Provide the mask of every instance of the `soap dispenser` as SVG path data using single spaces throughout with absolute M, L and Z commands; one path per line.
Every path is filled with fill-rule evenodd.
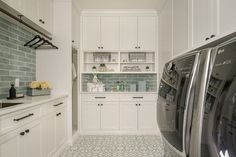
M 9 91 L 9 98 L 12 99 L 16 98 L 16 90 L 13 83 L 12 85 L 11 83 L 11 87 Z

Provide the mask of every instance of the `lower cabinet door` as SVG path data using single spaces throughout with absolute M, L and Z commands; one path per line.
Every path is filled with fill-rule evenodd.
M 55 112 L 56 119 L 55 121 L 56 125 L 54 126 L 56 126 L 55 130 L 56 140 L 56 145 L 57 151 L 59 147 L 62 146 L 67 138 L 67 120 L 66 107 L 63 107 L 63 108 Z
M 157 129 L 156 114 L 156 103 L 154 102 L 141 102 L 139 103 L 138 104 L 138 129 L 141 130 L 153 130 Z
M 83 102 L 82 107 L 82 129 L 85 130 L 99 130 L 100 128 L 100 108 L 99 103 L 93 102 Z
M 41 122 L 41 135 L 42 139 L 41 143 L 42 149 L 42 157 L 51 157 L 56 148 L 55 139 L 55 119 L 56 117 L 54 113 L 44 118 Z
M 130 131 L 134 130 L 137 130 L 137 112 L 138 106 L 137 108 L 137 103 L 133 102 L 121 102 L 120 105 L 120 129 L 123 130 L 129 130 L 127 131 L 132 130 Z
M 18 129 L 11 132 L 5 135 L 0 137 L 0 157 L 40 157 L 41 155 L 40 138 L 41 140 L 40 131 L 40 122 L 32 122 L 30 124 Z
M 17 130 L 0 137 L 0 157 L 19 157 L 23 156 L 23 152 L 21 151 L 19 145 L 20 147 L 19 142 L 20 138 L 21 138 L 18 130 Z
M 106 130 L 118 130 L 119 128 L 119 102 L 103 102 L 105 103 L 101 103 L 101 129 Z
M 40 143 L 41 138 L 40 133 L 40 122 L 38 122 L 28 127 L 24 127 L 25 135 L 21 137 L 23 138 L 20 140 L 23 140 L 22 145 L 20 145 L 20 147 L 24 147 L 23 151 L 24 153 L 24 157 L 41 157 L 41 150 Z

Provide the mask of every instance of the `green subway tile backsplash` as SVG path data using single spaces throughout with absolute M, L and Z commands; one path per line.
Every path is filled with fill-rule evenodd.
M 124 81 L 125 83 L 125 91 L 130 91 L 130 84 L 136 84 L 138 87 L 138 82 L 141 81 L 146 81 L 146 91 L 149 92 L 156 92 L 157 90 L 157 78 L 156 74 L 117 74 L 98 74 L 97 76 L 98 78 L 105 86 L 106 91 L 110 91 L 112 90 L 112 86 L 116 85 L 116 82 L 119 81 Z M 82 77 L 82 91 L 85 92 L 87 91 L 87 83 L 92 83 L 93 75 L 94 74 L 83 74 Z
M 22 93 L 26 94 L 28 84 L 32 81 L 36 80 L 36 51 L 33 49 L 28 48 L 23 46 L 27 41 L 31 40 L 34 36 L 32 33 L 17 25 L 8 21 L 1 17 L 0 18 L 0 99 L 8 97 L 8 93 L 10 86 L 11 83 L 14 83 L 15 79 L 18 78 L 20 79 L 20 87 L 16 89 L 18 93 Z

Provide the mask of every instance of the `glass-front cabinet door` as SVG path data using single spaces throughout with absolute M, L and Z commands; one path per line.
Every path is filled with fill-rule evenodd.
M 158 120 L 158 124 L 162 134 L 169 143 L 182 153 L 183 149 L 183 133 L 184 121 L 186 106 L 186 99 L 188 91 L 190 88 L 190 82 L 194 64 L 196 56 L 192 55 L 193 56 L 189 56 L 175 60 L 166 64 L 164 69 L 160 83 L 158 98 L 157 110 Z
M 201 157 L 236 157 L 236 41 L 227 45 L 218 48 L 216 52 L 216 56 L 214 64 L 208 84 L 208 88 L 206 92 L 205 102 L 204 107 L 204 113 L 202 119 L 202 123 L 201 150 Z

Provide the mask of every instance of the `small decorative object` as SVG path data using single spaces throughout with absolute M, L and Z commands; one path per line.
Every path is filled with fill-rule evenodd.
M 87 83 L 87 91 L 90 92 L 104 92 L 105 90 L 105 86 L 97 77 L 97 75 L 94 75 L 94 77 L 92 81 L 92 83 Z
M 124 72 L 141 72 L 141 70 L 139 66 L 124 66 L 122 70 Z
M 150 67 L 148 66 L 146 66 L 145 69 L 146 71 L 150 71 Z
M 9 99 L 15 99 L 16 97 L 16 90 L 13 83 L 12 85 L 11 83 L 11 87 L 9 91 Z
M 29 85 L 29 89 L 28 87 L 27 94 L 30 96 L 35 96 L 50 95 L 51 93 L 51 89 L 52 87 L 50 83 L 48 82 L 41 82 L 33 81 L 35 82 L 31 82 Z
M 97 70 L 96 66 L 93 66 L 92 69 L 93 72 L 96 72 Z
M 100 64 L 99 68 L 98 69 L 99 72 L 104 72 L 108 71 L 108 70 L 105 64 Z
M 110 62 L 111 60 L 111 53 L 109 52 L 100 52 L 98 53 L 94 52 L 93 54 L 94 58 L 94 62 L 100 63 L 98 62 L 102 63 L 101 62 L 103 63 L 104 62 Z
M 137 52 L 139 53 L 135 52 L 130 52 L 129 55 L 129 62 L 145 62 L 146 60 L 146 53 Z

